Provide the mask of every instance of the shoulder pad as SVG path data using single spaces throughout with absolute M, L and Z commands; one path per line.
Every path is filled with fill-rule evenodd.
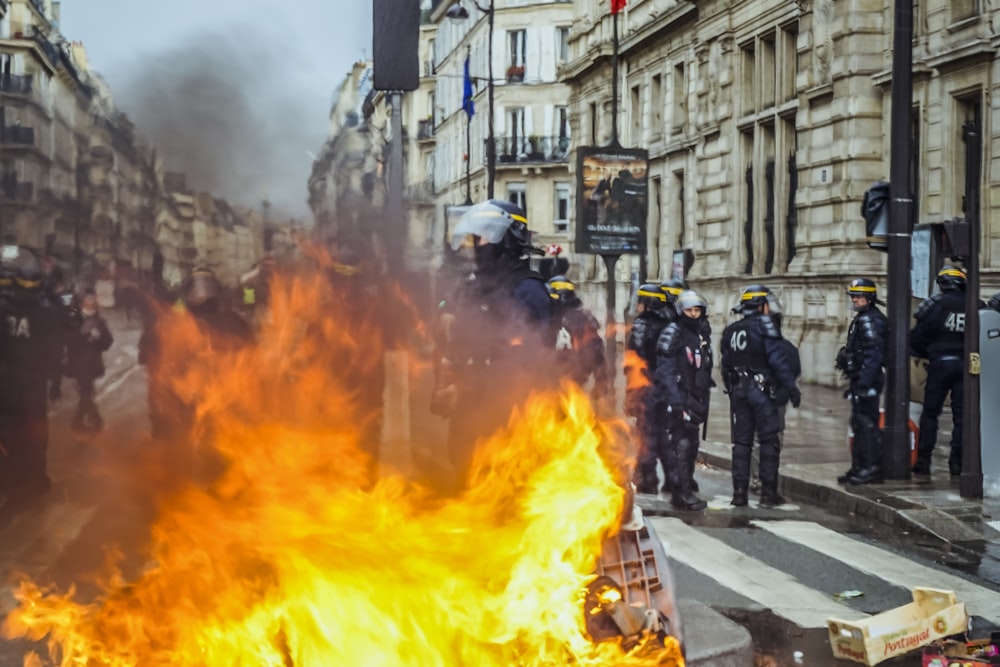
M 765 337 L 772 338 L 781 338 L 782 336 L 778 323 L 769 315 L 762 315 L 758 317 L 760 331 Z
M 629 347 L 631 349 L 637 349 L 641 348 L 644 339 L 649 326 L 646 318 L 639 317 L 634 320 L 628 339 Z
M 942 297 L 941 293 L 937 293 L 923 301 L 917 310 L 914 315 L 915 319 L 921 319 L 927 315 L 934 306 Z
M 883 337 L 882 327 L 878 317 L 874 313 L 875 311 L 870 310 L 857 316 L 857 330 L 863 339 L 869 341 L 876 341 Z
M 667 326 L 661 333 L 657 342 L 657 354 L 666 355 L 671 354 L 676 348 L 680 341 L 680 325 L 675 322 Z

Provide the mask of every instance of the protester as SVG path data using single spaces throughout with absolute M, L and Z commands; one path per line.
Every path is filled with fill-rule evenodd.
M 104 375 L 103 353 L 109 349 L 113 342 L 113 338 L 103 317 L 99 314 L 96 293 L 87 290 L 81 298 L 79 306 L 70 313 L 66 338 L 66 364 L 65 375 L 75 380 L 78 391 L 78 405 L 72 421 L 72 430 L 78 434 L 88 434 L 100 431 L 103 427 L 104 423 L 94 399 L 95 381 Z

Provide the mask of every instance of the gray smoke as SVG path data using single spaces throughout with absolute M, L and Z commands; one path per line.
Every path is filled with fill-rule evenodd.
M 126 112 L 161 155 L 168 170 L 184 172 L 190 189 L 208 191 L 237 205 L 256 206 L 265 198 L 271 200 L 273 216 L 306 216 L 306 183 L 313 163 L 307 152 L 323 144 L 328 126 L 326 117 L 315 113 L 317 105 L 304 103 L 304 95 L 329 97 L 321 83 L 298 80 L 294 36 L 238 24 L 229 28 L 206 31 L 146 60 L 137 61 L 113 91 L 117 106 Z

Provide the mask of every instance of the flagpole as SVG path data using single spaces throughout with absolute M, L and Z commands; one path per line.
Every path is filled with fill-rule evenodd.
M 464 74 L 463 87 L 464 95 L 468 97 L 462 102 L 466 113 L 466 150 L 465 154 L 466 170 L 466 194 L 465 205 L 470 207 L 472 203 L 471 192 L 471 121 L 472 115 L 470 111 L 472 107 L 469 65 L 471 54 L 471 45 L 468 45 Z
M 614 6 L 612 10 L 613 28 L 612 78 L 612 137 L 611 144 L 615 146 L 619 146 L 618 121 L 618 92 L 619 48 L 618 25 L 618 11 Z M 613 5 L 615 0 L 612 0 Z

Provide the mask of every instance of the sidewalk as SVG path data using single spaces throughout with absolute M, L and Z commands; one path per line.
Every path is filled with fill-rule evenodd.
M 987 542 L 1000 546 L 1000 499 L 967 500 L 960 497 L 957 480 L 951 481 L 947 467 L 948 440 L 951 420 L 950 412 L 947 408 L 941 418 L 941 427 L 934 456 L 932 477 L 865 486 L 838 485 L 835 479 L 850 467 L 850 456 L 846 441 L 851 406 L 842 396 L 841 390 L 807 384 L 803 389 L 802 404 L 799 409 L 788 408 L 780 471 L 780 490 L 787 498 L 818 504 L 833 512 L 873 519 L 903 530 L 931 535 L 956 545 Z M 714 391 L 707 440 L 702 443 L 701 456 L 704 463 L 722 469 L 731 470 L 732 459 L 728 418 L 728 397 L 720 391 Z

